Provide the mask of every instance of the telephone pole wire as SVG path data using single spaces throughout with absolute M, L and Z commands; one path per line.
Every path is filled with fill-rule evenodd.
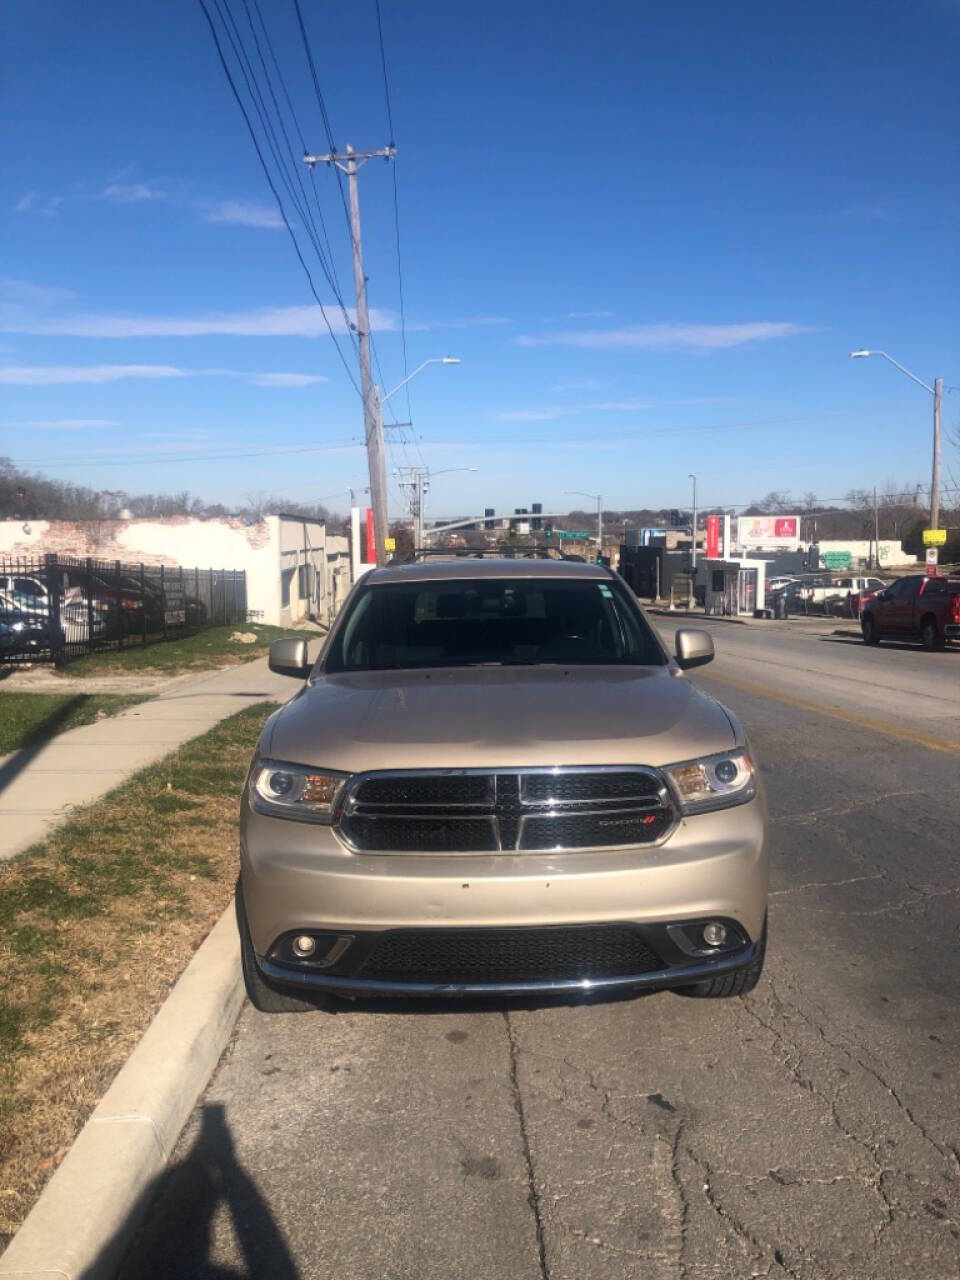
M 380 393 L 373 380 L 371 365 L 370 330 L 362 249 L 357 177 L 360 168 L 370 159 L 381 158 L 388 161 L 396 156 L 396 148 L 392 145 L 375 151 L 357 152 L 349 143 L 343 156 L 336 152 L 320 155 L 305 154 L 304 161 L 310 167 L 323 163 L 334 166 L 348 177 L 351 236 L 353 254 L 357 320 L 356 325 L 370 485 L 371 505 L 373 510 L 377 566 L 386 564 L 386 540 L 388 533 L 387 488 L 385 456 Z

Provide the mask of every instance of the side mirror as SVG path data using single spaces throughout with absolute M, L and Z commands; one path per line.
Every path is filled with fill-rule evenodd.
M 676 660 L 681 669 L 685 670 L 711 662 L 714 658 L 715 652 L 712 636 L 708 632 L 698 629 L 680 629 L 676 634 Z
M 306 679 L 310 672 L 307 640 L 295 637 L 284 637 L 273 642 L 270 647 L 268 662 L 269 668 L 273 673 L 300 679 Z

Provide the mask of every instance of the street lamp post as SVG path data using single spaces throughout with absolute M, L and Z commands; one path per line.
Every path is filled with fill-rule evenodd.
M 695 583 L 697 559 L 697 527 L 698 521 L 697 498 L 697 476 L 692 473 L 688 473 L 688 477 L 693 481 L 692 510 L 691 568 L 690 585 L 690 602 L 691 608 L 695 599 Z
M 861 349 L 850 353 L 850 358 L 858 359 L 873 356 L 880 356 L 932 395 L 934 408 L 933 419 L 933 455 L 930 500 L 930 528 L 939 528 L 941 452 L 943 379 L 937 376 L 932 387 L 926 383 L 884 351 Z
M 566 495 L 581 496 L 587 497 L 597 502 L 597 528 L 598 556 L 602 556 L 603 540 L 603 525 L 602 502 L 602 495 L 590 493 L 583 491 L 563 491 Z
M 374 518 L 376 537 L 376 562 L 379 567 L 386 563 L 386 550 L 385 543 L 388 524 L 386 498 L 387 490 L 385 456 L 382 446 L 383 438 L 383 405 L 394 395 L 430 364 L 456 365 L 462 362 L 458 357 L 444 356 L 428 358 L 424 361 L 386 394 L 381 394 L 379 387 L 374 386 L 374 395 L 376 415 L 376 432 L 379 445 L 375 470 L 377 475 L 371 475 L 371 492 L 374 499 Z

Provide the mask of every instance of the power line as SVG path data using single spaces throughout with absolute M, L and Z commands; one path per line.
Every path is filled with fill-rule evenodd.
M 364 448 L 363 443 L 354 440 L 320 445 L 284 447 L 238 452 L 208 452 L 176 453 L 154 452 L 147 455 L 120 455 L 112 457 L 90 459 L 74 456 L 62 458 L 9 459 L 13 466 L 19 468 L 30 466 L 54 466 L 62 467 L 95 466 L 152 465 L 157 462 L 198 462 L 311 453 L 332 452 Z
M 330 152 L 336 155 L 337 149 L 329 116 L 325 104 L 309 39 L 303 17 L 300 0 L 293 0 L 302 42 L 309 68 Z M 341 172 L 334 166 L 347 228 L 351 227 L 350 213 Z
M 219 36 L 205 0 L 197 0 L 207 22 L 225 78 L 242 115 L 266 180 L 276 202 L 282 220 L 293 245 L 298 260 L 306 276 L 312 294 L 320 309 L 326 326 L 351 384 L 358 395 L 362 397 L 360 388 L 337 339 L 309 268 L 306 262 L 269 169 L 252 123 L 227 62 Z
M 258 0 L 252 0 L 261 27 L 278 82 L 299 139 L 303 154 L 308 150 L 305 134 L 299 122 L 286 81 L 278 62 L 270 35 L 262 14 Z M 337 295 L 341 293 L 334 254 L 333 254 L 313 170 L 310 170 L 311 185 L 335 285 Z

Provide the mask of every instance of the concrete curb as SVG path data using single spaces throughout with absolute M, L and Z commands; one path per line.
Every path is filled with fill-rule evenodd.
M 44 1277 L 65 1280 L 111 1280 L 150 1201 L 149 1190 L 154 1179 L 164 1170 L 182 1129 L 230 1039 L 244 996 L 239 959 L 239 942 L 232 902 L 185 970 L 0 1259 L 0 1278 L 11 1280 Z

